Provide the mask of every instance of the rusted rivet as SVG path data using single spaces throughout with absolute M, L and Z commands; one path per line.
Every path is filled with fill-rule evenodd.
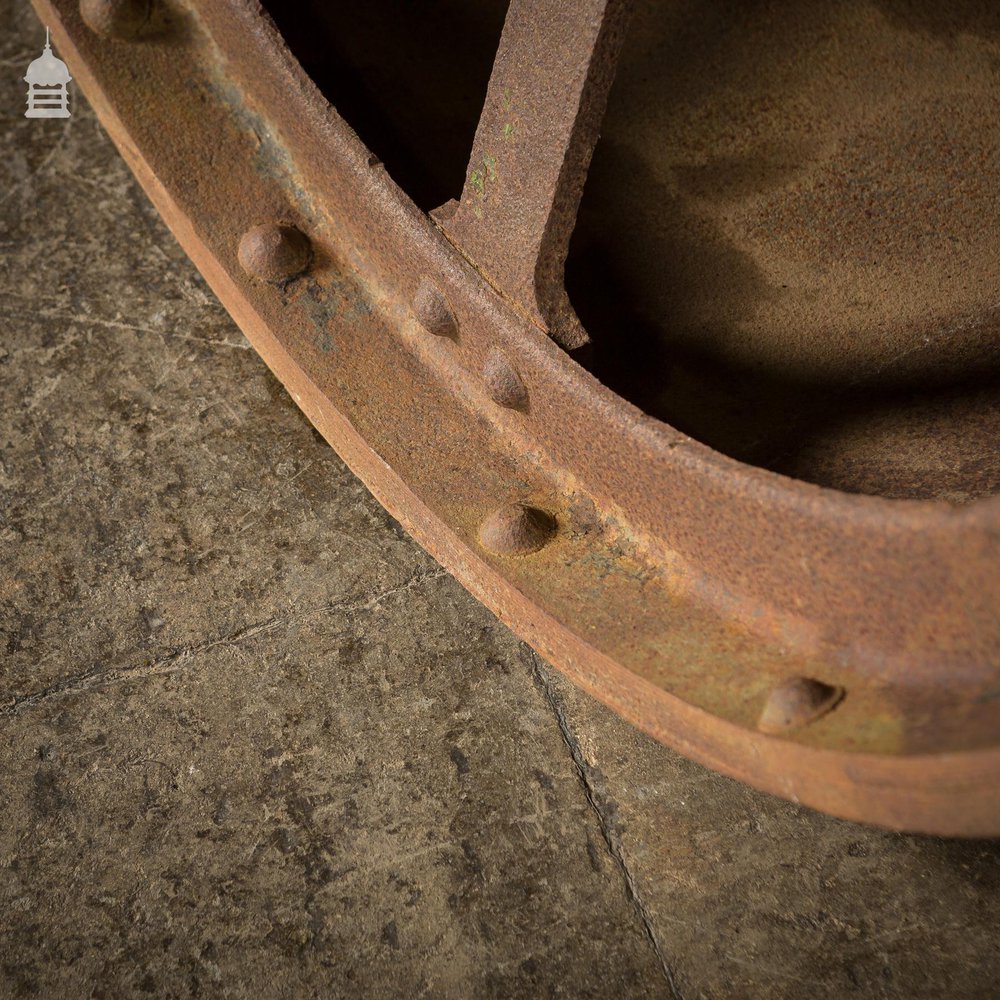
M 458 330 L 457 323 L 446 298 L 437 286 L 427 278 L 422 278 L 413 301 L 413 308 L 418 320 L 427 331 L 437 336 L 456 337 Z
M 80 13 L 82 19 L 90 29 L 101 36 L 132 40 L 141 34 L 149 22 L 151 10 L 150 0 L 80 0 Z
M 267 223 L 251 229 L 241 238 L 238 251 L 239 262 L 249 275 L 270 282 L 283 282 L 303 272 L 309 265 L 312 255 L 311 242 L 302 232 L 290 225 Z
M 844 696 L 845 690 L 811 678 L 797 677 L 783 682 L 771 692 L 758 720 L 758 729 L 764 733 L 777 734 L 804 726 L 824 715 L 836 706 Z
M 525 408 L 528 402 L 528 392 L 518 373 L 506 356 L 494 348 L 489 354 L 483 368 L 483 378 L 490 396 L 494 401 L 502 406 L 519 409 Z
M 511 503 L 497 509 L 485 518 L 479 529 L 479 540 L 482 546 L 496 554 L 507 555 L 529 554 L 543 547 L 556 531 L 556 523 L 553 517 L 544 511 L 521 503 Z

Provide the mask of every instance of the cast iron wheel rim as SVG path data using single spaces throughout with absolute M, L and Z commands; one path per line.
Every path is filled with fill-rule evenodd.
M 575 681 L 656 738 L 715 769 L 790 799 L 842 816 L 899 828 L 958 835 L 999 834 L 1000 628 L 996 575 L 1000 504 L 994 497 L 966 506 L 842 494 L 737 463 L 653 420 L 602 386 L 480 275 L 431 219 L 412 204 L 305 76 L 271 23 L 252 4 L 234 1 L 201 11 L 174 8 L 148 37 L 118 38 L 93 32 L 68 0 L 35 2 L 61 53 L 144 188 L 222 302 L 307 416 L 385 506 L 430 553 L 509 626 Z M 248 274 L 238 259 L 239 242 L 254 227 L 278 224 L 304 232 L 312 247 L 308 268 L 276 282 Z M 511 505 L 539 512 L 544 529 L 528 544 L 484 545 L 483 526 Z M 496 368 L 523 390 L 516 406 L 497 399 Z M 427 316 L 427 283 L 439 300 Z

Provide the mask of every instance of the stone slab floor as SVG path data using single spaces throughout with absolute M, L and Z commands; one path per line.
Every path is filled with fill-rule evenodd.
M 1000 995 L 998 845 L 894 835 L 819 816 L 709 773 L 649 740 L 564 682 L 410 541 L 309 426 L 221 308 L 150 206 L 80 95 L 70 121 L 23 119 L 23 74 L 44 36 L 25 2 L 0 3 L 0 255 L 0 997 L 686 997 L 994 997 Z

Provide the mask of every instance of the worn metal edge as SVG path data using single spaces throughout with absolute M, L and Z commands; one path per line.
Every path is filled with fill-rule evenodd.
M 794 747 L 779 739 L 754 733 L 709 715 L 630 673 L 580 638 L 531 602 L 473 551 L 416 496 L 321 393 L 270 330 L 149 167 L 94 77 L 88 72 L 53 10 L 42 0 L 35 5 L 59 25 L 54 33 L 98 115 L 153 203 L 228 310 L 307 416 L 385 507 L 403 522 L 417 541 L 462 582 L 471 593 L 585 689 L 664 742 L 708 766 L 792 800 L 842 816 L 896 828 L 948 835 L 985 836 L 1000 833 L 1000 803 L 995 776 L 1000 772 L 1000 750 L 895 757 Z M 715 738 L 707 741 L 704 732 L 708 721 Z M 751 760 L 757 770 L 747 771 Z

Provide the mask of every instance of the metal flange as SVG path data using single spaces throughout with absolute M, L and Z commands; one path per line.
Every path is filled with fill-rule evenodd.
M 558 141 L 573 171 L 550 170 L 532 202 L 550 223 L 527 229 L 508 273 L 487 252 L 479 217 L 505 227 L 517 214 L 499 186 L 485 198 L 474 165 L 488 155 L 497 179 L 531 158 L 522 146 L 506 161 L 489 139 L 505 122 L 488 100 L 461 204 L 432 218 L 417 209 L 305 75 L 258 4 L 239 1 L 158 8 L 153 32 L 94 31 L 72 0 L 34 0 L 72 72 L 153 202 L 238 324 L 311 421 L 393 515 L 480 600 L 571 678 L 651 734 L 715 769 L 796 801 L 852 819 L 943 834 L 1000 835 L 1000 582 L 1000 502 L 993 498 L 963 506 L 842 494 L 737 463 L 648 417 L 596 381 L 561 348 L 581 343 L 581 331 L 559 291 L 561 261 L 586 168 L 596 129 L 547 128 L 537 137 L 525 123 L 551 121 L 511 69 L 524 61 L 518 32 L 506 33 L 495 74 L 505 105 L 521 114 L 516 143 Z M 616 5 L 587 4 L 590 56 L 571 86 L 601 108 L 621 22 Z M 561 4 L 535 5 L 535 21 L 567 16 Z

